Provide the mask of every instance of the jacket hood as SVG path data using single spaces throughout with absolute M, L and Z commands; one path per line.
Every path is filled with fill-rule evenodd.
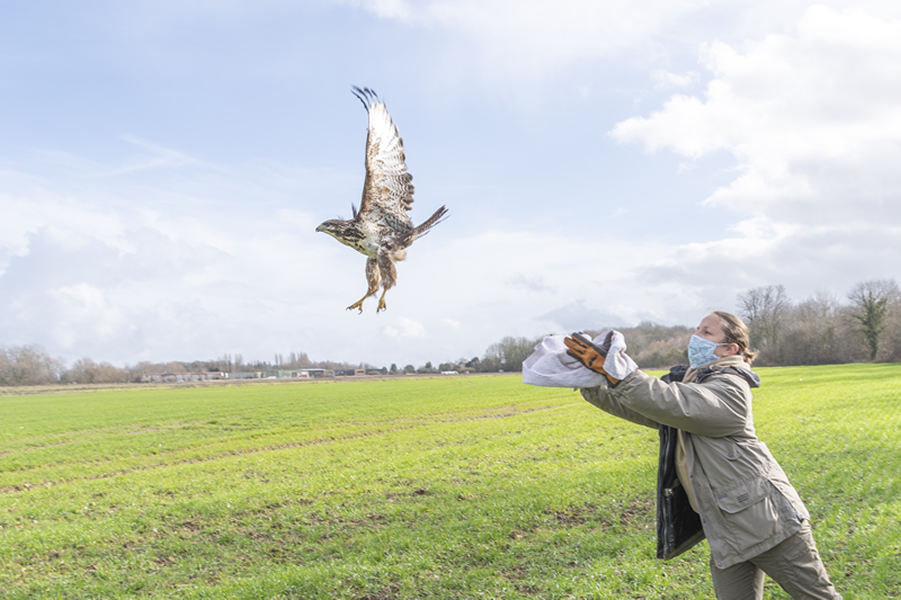
M 751 388 L 760 388 L 760 376 L 747 368 L 732 366 L 720 367 L 722 368 L 711 367 L 707 367 L 699 371 L 697 381 L 699 383 L 708 376 L 715 373 L 726 373 L 738 375 L 744 378 L 748 383 Z
M 672 381 L 679 381 L 700 383 L 711 375 L 719 373 L 727 373 L 743 377 L 751 388 L 759 388 L 761 383 L 759 376 L 750 369 L 750 365 L 741 357 L 733 355 L 721 358 L 705 365 L 698 370 L 694 370 L 684 366 L 674 367 L 669 377 L 665 376 L 663 380 Z

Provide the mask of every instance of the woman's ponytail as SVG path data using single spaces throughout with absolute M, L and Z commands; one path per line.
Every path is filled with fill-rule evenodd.
M 714 311 L 714 314 L 721 320 L 721 327 L 725 335 L 725 343 L 735 343 L 739 348 L 738 354 L 744 359 L 746 363 L 751 364 L 759 353 L 750 349 L 750 334 L 747 325 L 738 317 L 730 313 L 722 311 Z

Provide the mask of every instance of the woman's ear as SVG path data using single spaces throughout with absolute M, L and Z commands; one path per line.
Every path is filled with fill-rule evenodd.
M 724 352 L 723 357 L 731 356 L 737 354 L 740 349 L 737 343 L 731 343 L 724 347 Z

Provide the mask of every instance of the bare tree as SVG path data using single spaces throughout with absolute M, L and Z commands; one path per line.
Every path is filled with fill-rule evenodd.
M 777 362 L 780 358 L 778 354 L 780 332 L 784 326 L 788 312 L 792 305 L 782 285 L 771 285 L 751 289 L 738 295 L 739 314 L 744 319 L 750 330 L 752 345 L 760 349 L 762 358 L 770 362 Z
M 879 348 L 879 339 L 885 328 L 890 309 L 898 302 L 899 294 L 899 288 L 894 279 L 877 279 L 863 282 L 856 285 L 849 294 L 848 299 L 853 303 L 851 316 L 859 323 L 859 330 L 862 334 L 869 352 L 869 361 L 875 361 Z
M 510 372 L 520 371 L 525 360 L 534 350 L 534 348 L 540 340 L 531 339 L 523 337 L 515 337 L 507 336 L 487 349 L 484 357 L 480 362 L 481 371 L 493 371 L 502 370 Z
M 124 383 L 129 381 L 130 375 L 128 370 L 118 368 L 107 362 L 95 363 L 91 358 L 82 358 L 74 363 L 72 367 L 66 371 L 63 377 L 64 381 L 72 382 L 82 384 L 117 383 Z
M 894 310 L 889 318 L 889 323 L 881 340 L 883 360 L 894 362 L 901 362 L 901 310 Z
M 39 346 L 31 345 L 6 348 L 0 348 L 0 385 L 8 386 L 35 385 L 58 383 L 63 370 L 63 362 L 58 359 L 54 359 L 47 355 Z
M 313 367 L 313 363 L 306 352 L 291 352 L 286 361 L 280 355 L 276 355 L 282 360 L 280 362 L 281 368 L 290 369 L 304 369 Z
M 131 381 L 136 382 L 140 382 L 143 380 L 144 376 L 160 372 L 165 370 L 163 366 L 152 363 L 148 361 L 141 361 L 132 367 L 128 368 Z
M 800 365 L 835 364 L 851 362 L 860 356 L 858 348 L 855 344 L 849 344 L 850 332 L 846 315 L 849 309 L 840 305 L 834 296 L 822 291 L 810 298 L 799 303 L 788 311 L 779 339 L 777 354 L 780 358 L 779 365 Z
M 628 352 L 641 368 L 661 368 L 687 363 L 686 348 L 690 337 L 695 329 L 684 326 L 664 326 L 645 320 L 635 327 L 619 329 L 626 339 Z

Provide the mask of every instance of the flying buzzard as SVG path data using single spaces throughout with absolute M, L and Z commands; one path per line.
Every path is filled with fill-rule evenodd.
M 414 227 L 408 213 L 412 206 L 414 188 L 411 175 L 406 170 L 403 143 L 385 105 L 371 89 L 353 87 L 353 93 L 362 102 L 368 113 L 369 125 L 366 146 L 366 173 L 359 212 L 352 204 L 353 219 L 347 220 L 336 219 L 323 222 L 315 230 L 327 234 L 367 256 L 365 271 L 368 287 L 366 294 L 346 309 L 359 309 L 360 313 L 365 299 L 376 294 L 381 285 L 383 289 L 376 313 L 386 309 L 385 293 L 396 284 L 397 275 L 394 262 L 405 258 L 407 248 L 418 238 L 424 235 L 445 217 L 447 209 L 443 206 L 419 226 Z

